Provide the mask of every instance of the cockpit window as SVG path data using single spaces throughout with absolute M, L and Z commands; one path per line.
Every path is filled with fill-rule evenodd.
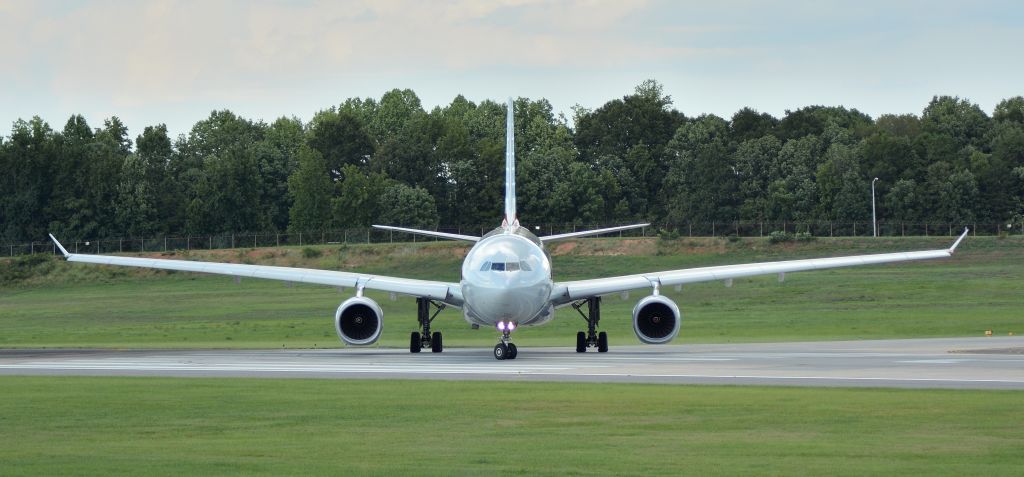
M 494 262 L 487 261 L 482 264 L 480 271 L 496 271 L 503 272 L 528 271 L 532 271 L 532 267 L 525 261 Z

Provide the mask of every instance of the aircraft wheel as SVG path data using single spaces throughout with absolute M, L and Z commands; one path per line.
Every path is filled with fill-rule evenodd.
M 582 353 L 586 351 L 587 344 L 586 341 L 586 334 L 581 331 L 577 333 L 576 340 L 576 353 Z
M 509 349 L 507 345 L 503 343 L 498 343 L 494 348 L 494 355 L 497 360 L 503 360 L 507 358 L 509 353 Z
M 598 335 L 598 352 L 603 353 L 608 352 L 608 340 L 606 332 L 600 332 Z
M 516 345 L 510 343 L 507 345 L 508 349 L 508 355 L 507 359 L 516 359 L 517 355 L 517 349 Z
M 432 335 L 431 345 L 431 349 L 433 353 L 439 353 L 443 351 L 442 336 L 441 332 L 434 332 Z
M 421 340 L 421 336 L 419 332 L 412 332 L 410 336 L 410 347 L 409 349 L 411 353 L 420 353 L 422 344 Z

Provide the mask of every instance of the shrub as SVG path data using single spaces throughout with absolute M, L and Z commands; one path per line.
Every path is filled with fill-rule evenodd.
M 773 244 L 788 242 L 792 241 L 793 237 L 789 233 L 781 231 L 772 231 L 768 237 L 768 243 Z
M 812 241 L 816 239 L 813 235 L 808 232 L 799 232 L 794 235 L 794 239 L 798 242 L 808 242 Z
M 302 253 L 303 257 L 307 259 L 311 259 L 318 258 L 322 256 L 322 251 L 314 248 L 307 247 L 302 249 Z

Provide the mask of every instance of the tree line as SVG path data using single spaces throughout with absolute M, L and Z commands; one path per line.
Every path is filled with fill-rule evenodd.
M 80 115 L 72 115 L 59 131 L 38 117 L 14 122 L 9 137 L 0 137 L 0 238 L 8 242 L 38 240 L 50 232 L 73 238 L 130 237 L 177 234 L 338 229 L 381 223 L 419 227 L 497 224 L 501 214 L 504 179 L 505 105 L 490 100 L 474 103 L 459 95 L 448 105 L 426 111 L 414 91 L 394 89 L 376 98 L 352 98 L 315 114 L 308 123 L 284 116 L 269 124 L 221 110 L 196 123 L 188 133 L 171 138 L 165 125 L 148 126 L 132 140 L 125 124 L 114 116 L 95 129 Z M 936 95 L 919 114 L 870 116 L 841 106 L 811 106 L 789 111 L 780 118 L 745 107 L 727 119 L 712 115 L 689 117 L 677 110 L 658 82 L 648 79 L 630 94 L 593 110 L 575 107 L 571 123 L 544 99 L 519 98 L 514 101 L 519 216 L 522 224 L 580 224 L 652 221 L 661 224 L 722 221 L 870 221 L 870 184 L 875 177 L 878 217 L 891 220 L 966 223 L 1020 221 L 1024 211 L 1024 96 L 1000 101 L 991 116 L 967 99 Z

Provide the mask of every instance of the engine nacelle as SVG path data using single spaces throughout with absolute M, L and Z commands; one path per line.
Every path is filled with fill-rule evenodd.
M 337 309 L 335 315 L 335 323 L 336 331 L 341 340 L 350 345 L 369 345 L 375 343 L 381 335 L 383 324 L 383 314 L 381 309 L 375 301 L 366 297 L 352 297 L 342 303 Z
M 640 300 L 633 310 L 633 330 L 641 342 L 648 344 L 662 344 L 670 342 L 679 333 L 682 316 L 676 304 L 670 299 L 661 295 L 652 295 Z

